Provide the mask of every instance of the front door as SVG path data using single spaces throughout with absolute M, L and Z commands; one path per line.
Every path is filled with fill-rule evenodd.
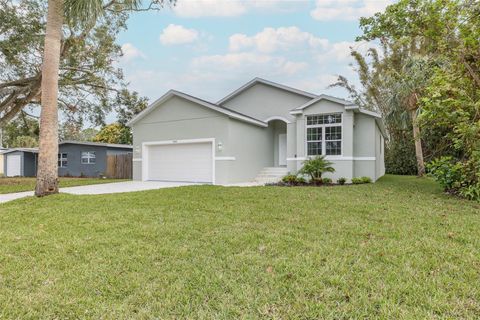
M 286 166 L 287 148 L 287 135 L 285 134 L 279 134 L 279 140 L 278 138 L 279 144 L 278 153 L 279 157 L 278 161 L 280 166 Z

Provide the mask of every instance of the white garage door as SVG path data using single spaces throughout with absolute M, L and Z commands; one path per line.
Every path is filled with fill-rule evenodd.
M 192 182 L 197 182 L 212 183 L 213 166 L 212 161 L 212 143 L 181 143 L 177 144 L 157 145 L 148 146 L 147 173 L 147 180 L 173 181 Z
M 7 155 L 7 170 L 6 175 L 11 177 L 16 176 L 20 176 L 21 172 L 21 156 L 19 155 Z

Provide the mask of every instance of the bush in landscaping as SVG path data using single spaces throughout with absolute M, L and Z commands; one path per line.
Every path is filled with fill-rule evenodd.
M 357 177 L 351 179 L 353 185 L 354 184 L 362 184 L 364 183 L 362 179 L 363 178 Z
M 322 175 L 327 172 L 333 172 L 336 170 L 331 166 L 332 162 L 327 161 L 324 156 L 317 156 L 308 160 L 304 161 L 303 166 L 299 173 L 303 175 L 307 175 L 311 177 L 311 179 L 314 183 L 321 179 Z
M 480 152 L 474 153 L 471 159 L 464 161 L 457 161 L 449 156 L 439 158 L 434 160 L 427 164 L 428 174 L 438 181 L 444 190 L 445 191 L 450 193 L 457 194 L 468 199 L 480 201 Z
M 373 180 L 369 177 L 365 176 L 361 177 L 352 178 L 352 183 L 355 184 L 362 184 L 371 183 L 372 181 Z
M 296 175 L 290 174 L 288 175 L 287 175 L 282 178 L 282 182 L 287 183 L 285 184 L 296 185 L 298 183 L 298 179 Z
M 306 179 L 305 178 L 300 176 L 301 177 L 297 177 L 297 183 L 301 185 L 303 185 L 307 183 Z
M 342 177 L 338 179 L 337 182 L 339 185 L 344 185 L 346 183 L 347 179 L 343 177 Z
M 370 177 L 364 176 L 362 177 L 361 178 L 362 182 L 365 183 L 372 183 L 372 179 Z
M 332 184 L 332 182 L 333 182 L 331 178 L 322 178 L 322 183 L 325 184 Z

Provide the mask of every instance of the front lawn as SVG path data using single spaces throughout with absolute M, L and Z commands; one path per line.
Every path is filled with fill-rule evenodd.
M 29 177 L 2 177 L 0 180 L 0 194 L 14 193 L 15 192 L 31 191 L 35 189 L 35 178 Z M 88 178 L 81 178 L 59 177 L 59 187 L 69 187 L 86 185 L 106 183 L 125 181 L 126 180 L 112 179 Z
M 323 188 L 234 187 L 196 186 L 111 195 L 79 196 L 63 194 L 41 198 L 27 198 L 0 205 L 0 318 L 89 318 L 128 319 L 137 318 L 184 319 L 235 319 L 270 318 L 274 319 L 369 318 L 398 319 L 451 318 L 480 318 L 480 204 L 447 196 L 430 180 L 411 177 L 386 176 L 376 184 Z

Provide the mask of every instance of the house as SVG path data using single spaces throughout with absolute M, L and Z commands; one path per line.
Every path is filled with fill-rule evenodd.
M 59 144 L 58 165 L 58 172 L 59 176 L 71 176 L 78 177 L 82 176 L 87 177 L 97 177 L 101 175 L 105 175 L 107 168 L 107 156 L 112 155 L 125 154 L 132 153 L 133 149 L 131 145 L 75 141 L 64 141 Z
M 59 176 L 88 177 L 97 177 L 105 174 L 107 167 L 107 158 L 109 155 L 132 154 L 132 146 L 130 145 L 91 142 L 73 141 L 64 141 L 59 144 L 58 163 L 58 172 Z M 20 176 L 31 177 L 36 176 L 38 163 L 38 148 L 15 148 L 3 151 L 3 165 L 4 175 L 9 177 Z
M 289 172 L 296 173 L 310 156 L 323 155 L 332 162 L 336 172 L 327 175 L 334 179 L 367 176 L 375 181 L 384 174 L 384 147 L 385 131 L 379 114 L 363 109 L 348 101 L 330 96 L 314 94 L 262 79 L 255 78 L 216 103 L 209 102 L 181 92 L 170 90 L 128 123 L 133 132 L 133 179 L 140 180 L 187 181 L 217 184 L 237 183 L 272 177 L 276 178 Z
M 36 175 L 38 160 L 38 148 L 14 148 L 3 151 L 3 167 L 4 175 L 8 177 L 14 177 L 19 176 L 32 177 Z

